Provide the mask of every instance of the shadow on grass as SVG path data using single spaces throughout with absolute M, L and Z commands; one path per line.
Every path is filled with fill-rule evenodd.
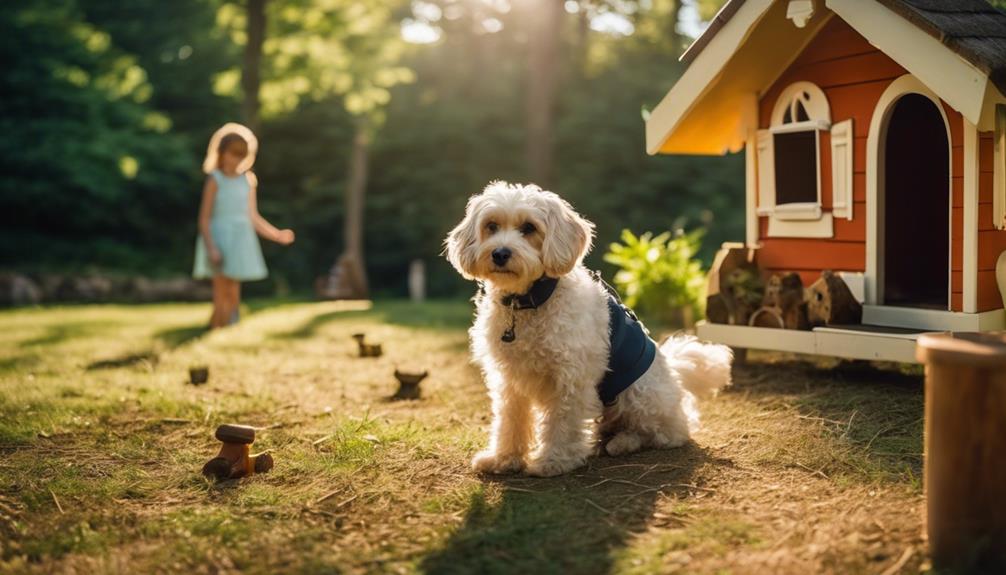
M 93 335 L 100 329 L 114 325 L 115 324 L 104 322 L 69 322 L 49 326 L 44 333 L 36 337 L 19 343 L 19 348 L 40 347 L 58 345 L 73 339 Z
M 156 366 L 160 358 L 160 352 L 151 349 L 138 352 L 133 352 L 111 358 L 94 361 L 86 366 L 87 371 L 124 368 L 139 365 Z M 168 350 L 173 350 L 206 334 L 210 330 L 204 324 L 162 330 L 155 333 L 153 337 Z
M 910 479 L 917 484 L 922 472 L 923 456 L 924 398 L 924 380 L 919 366 L 900 366 L 896 364 L 872 364 L 868 362 L 823 360 L 819 363 L 809 360 L 788 360 L 769 363 L 753 362 L 735 366 L 734 375 L 735 384 L 726 393 L 743 393 L 746 397 L 767 407 L 780 402 L 795 407 L 800 419 L 819 425 L 823 434 L 831 440 L 836 452 L 827 455 L 834 472 L 849 468 L 872 479 L 897 477 Z
M 29 369 L 39 364 L 41 359 L 38 355 L 28 354 L 9 357 L 0 359 L 0 373 L 11 372 L 22 370 Z
M 194 325 L 176 328 L 162 330 L 155 333 L 154 338 L 159 341 L 169 349 L 174 349 L 186 344 L 205 335 L 209 330 L 205 324 Z
M 729 461 L 712 458 L 704 449 L 690 443 L 681 448 L 664 451 L 648 451 L 628 457 L 592 459 L 588 467 L 555 479 L 534 479 L 521 477 L 485 479 L 485 486 L 498 484 L 504 493 L 498 501 L 490 497 L 486 488 L 472 494 L 463 524 L 452 534 L 446 544 L 423 560 L 419 570 L 428 573 L 607 573 L 616 566 L 617 554 L 634 534 L 644 531 L 649 524 L 659 498 L 666 497 L 685 502 L 700 488 L 692 485 L 697 470 L 707 464 L 733 465 Z
M 155 366 L 159 361 L 159 355 L 155 352 L 151 350 L 142 352 L 128 354 L 113 358 L 95 361 L 87 365 L 85 369 L 91 371 L 109 369 L 115 369 L 133 366 L 143 364 L 150 366 Z
M 473 311 L 470 303 L 460 300 L 445 300 L 416 303 L 404 300 L 375 301 L 370 309 L 362 310 L 341 310 L 317 314 L 298 328 L 272 336 L 281 339 L 304 339 L 312 337 L 324 326 L 333 321 L 379 323 L 434 330 L 464 330 L 471 324 Z

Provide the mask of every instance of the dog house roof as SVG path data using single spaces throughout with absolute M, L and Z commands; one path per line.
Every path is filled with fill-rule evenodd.
M 750 123 L 750 105 L 725 91 L 760 94 L 831 15 L 842 17 L 873 44 L 897 61 L 975 124 L 988 122 L 990 103 L 1005 102 L 1006 84 L 1006 15 L 983 0 L 815 0 L 816 15 L 804 26 L 799 28 L 786 20 L 787 0 L 728 0 L 701 36 L 682 54 L 681 61 L 691 65 L 647 121 L 647 152 L 714 154 L 741 149 L 744 139 L 743 131 Z M 900 27 L 915 30 L 892 31 L 892 18 L 911 24 Z M 942 45 L 948 54 L 937 54 L 926 44 Z M 742 55 L 745 50 L 757 52 L 757 58 Z
M 937 39 L 946 46 L 988 75 L 990 79 L 1002 92 L 1006 92 L 1006 15 L 983 0 L 876 0 L 882 4 Z M 704 32 L 685 52 L 679 60 L 690 64 L 746 0 L 728 0 Z

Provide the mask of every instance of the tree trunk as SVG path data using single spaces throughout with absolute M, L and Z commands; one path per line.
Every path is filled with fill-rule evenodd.
M 668 25 L 669 27 L 668 34 L 671 44 L 672 54 L 676 62 L 684 50 L 686 45 L 686 40 L 683 35 L 679 32 L 678 27 L 682 2 L 679 0 L 673 0 L 668 17 Z
M 265 8 L 266 0 L 247 0 L 247 40 L 244 53 L 242 76 L 241 81 L 244 97 L 242 108 L 243 118 L 246 124 L 252 131 L 257 133 L 260 126 L 259 121 L 260 102 L 259 97 L 261 78 L 261 64 L 266 23 Z
M 529 30 L 528 59 L 528 79 L 527 100 L 526 159 L 529 178 L 533 182 L 546 187 L 550 185 L 552 176 L 554 139 L 553 130 L 553 115 L 558 83 L 559 40 L 564 10 L 562 0 L 546 0 L 542 2 L 535 1 L 527 3 Z
M 363 255 L 364 203 L 368 174 L 368 159 L 370 140 L 370 124 L 364 119 L 359 119 L 355 131 L 349 165 L 347 186 L 345 196 L 344 250 L 331 269 L 328 276 L 320 281 L 317 286 L 318 296 L 327 299 L 364 299 L 369 295 Z

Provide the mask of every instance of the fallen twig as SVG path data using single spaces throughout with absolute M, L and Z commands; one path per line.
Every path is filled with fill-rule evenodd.
M 915 552 L 914 546 L 908 546 L 904 551 L 898 560 L 883 572 L 882 575 L 895 575 L 911 558 Z
M 662 485 L 645 489 L 642 491 L 626 496 L 623 500 L 626 502 L 642 495 L 655 492 L 662 493 L 664 489 L 673 488 L 684 488 L 691 489 L 713 493 L 715 493 L 716 489 L 702 487 L 690 484 L 662 484 Z M 629 484 L 633 482 L 625 482 Z
M 506 486 L 506 490 L 509 491 L 513 491 L 529 493 L 540 493 L 539 491 L 530 489 L 511 486 Z
M 61 505 L 59 500 L 56 495 L 52 490 L 53 489 L 48 489 L 57 508 L 61 514 L 65 513 Z
M 327 500 L 336 495 L 344 490 L 344 488 L 339 488 L 325 494 L 319 498 L 315 501 L 315 505 L 319 504 Z
M 318 446 L 318 445 L 327 441 L 333 437 L 334 437 L 334 434 L 329 434 L 312 442 L 313 447 L 314 446 Z
M 822 470 L 818 469 L 816 470 L 810 467 L 798 462 L 794 462 L 794 465 L 803 469 L 815 475 L 818 475 L 826 480 L 830 480 L 827 474 L 825 474 Z
M 836 425 L 846 425 L 847 422 L 843 421 L 839 421 L 827 418 L 814 416 L 802 415 L 797 414 L 797 418 L 800 419 L 824 422 Z
M 611 514 L 611 511 L 610 511 L 599 505 L 595 503 L 591 500 L 585 497 L 584 501 L 588 504 L 602 512 L 606 514 Z
M 359 494 L 354 494 L 353 496 L 343 501 L 336 505 L 336 509 L 338 509 L 348 504 L 358 498 Z

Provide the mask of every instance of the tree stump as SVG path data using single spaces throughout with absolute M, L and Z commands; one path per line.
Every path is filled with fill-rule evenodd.
M 934 567 L 960 569 L 970 572 L 1006 573 L 1006 410 L 1006 332 L 987 333 L 930 334 L 919 336 L 916 358 L 926 363 L 925 406 L 925 460 L 926 523 Z
M 807 289 L 807 312 L 810 325 L 854 325 L 862 322 L 862 306 L 855 298 L 845 281 L 829 270 L 824 270 L 820 278 Z
M 343 254 L 332 267 L 328 275 L 317 278 L 315 282 L 316 295 L 321 299 L 331 300 L 350 299 L 366 299 L 368 294 L 366 279 L 359 259 L 349 254 Z

